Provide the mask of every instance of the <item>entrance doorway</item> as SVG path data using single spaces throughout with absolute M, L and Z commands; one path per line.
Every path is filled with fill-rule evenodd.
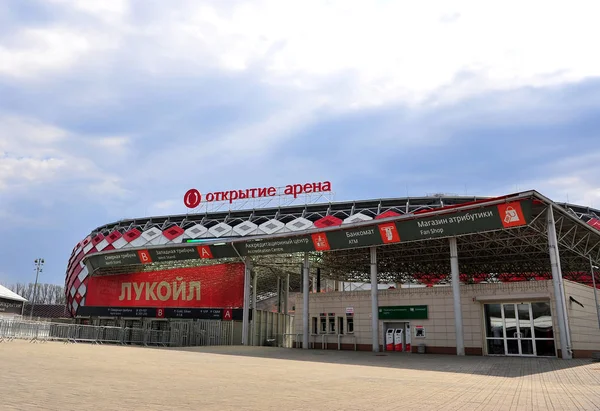
M 522 302 L 518 303 L 484 304 L 484 311 L 486 334 L 486 346 L 488 355 L 524 356 L 556 356 L 551 310 L 549 302 Z

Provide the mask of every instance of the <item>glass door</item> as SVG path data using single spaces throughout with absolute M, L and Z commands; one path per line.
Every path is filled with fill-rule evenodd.
M 534 332 L 534 344 L 537 357 L 538 356 L 547 356 L 552 357 L 556 356 L 556 350 L 553 329 L 553 322 L 550 305 L 548 302 L 536 302 L 531 303 Z
M 504 319 L 504 323 L 506 331 L 506 355 L 529 356 L 536 355 L 533 340 L 533 334 L 531 304 L 526 303 L 512 304 L 503 304 Z
M 527 303 L 523 304 L 516 304 L 517 319 L 518 327 L 518 334 L 520 349 L 520 355 L 524 355 L 529 356 L 536 355 L 535 348 L 533 342 L 533 335 L 534 333 L 531 318 L 532 318 L 531 311 L 531 304 Z
M 486 342 L 488 355 L 531 356 L 556 356 L 554 338 L 549 302 L 537 302 L 535 303 L 520 303 L 486 304 L 484 308 L 484 313 L 486 329 Z
M 519 330 L 516 311 L 515 308 L 516 304 L 503 304 L 502 307 L 503 314 L 506 339 L 505 340 L 505 347 L 507 355 L 521 355 L 520 349 L 519 338 Z
M 505 338 L 504 318 L 501 304 L 484 304 L 484 312 L 486 332 L 486 339 L 487 355 L 506 355 Z

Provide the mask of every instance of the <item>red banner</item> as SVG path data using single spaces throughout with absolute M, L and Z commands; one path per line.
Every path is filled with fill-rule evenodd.
M 224 308 L 238 308 L 243 307 L 244 264 L 236 263 L 146 272 L 131 274 L 99 276 L 90 278 L 87 285 L 86 306 L 142 307 L 151 307 Z

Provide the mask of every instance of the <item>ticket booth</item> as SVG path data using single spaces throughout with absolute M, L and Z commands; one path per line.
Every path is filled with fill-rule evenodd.
M 412 352 L 412 329 L 409 322 L 385 322 L 383 328 L 385 332 L 384 336 L 385 340 L 385 351 L 390 352 L 405 352 L 409 353 Z
M 386 351 L 394 351 L 394 329 L 390 328 L 391 329 L 387 329 L 386 336 Z
M 396 328 L 394 331 L 394 351 L 399 352 L 403 352 L 404 350 L 403 337 L 404 332 L 404 328 Z

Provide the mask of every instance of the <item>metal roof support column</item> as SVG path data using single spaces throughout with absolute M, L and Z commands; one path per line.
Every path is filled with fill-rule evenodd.
M 251 261 L 249 257 L 245 257 L 245 267 L 244 290 L 243 308 L 242 341 L 242 345 L 248 345 L 249 329 L 249 318 L 250 296 L 251 274 Z
M 455 323 L 456 343 L 456 351 L 458 356 L 464 356 L 465 354 L 463 327 L 462 310 L 461 305 L 460 284 L 457 241 L 456 237 L 452 237 L 449 239 L 451 260 L 451 280 L 453 295 L 453 299 Z
M 284 301 L 283 305 L 284 317 L 284 328 L 283 333 L 286 334 L 290 333 L 293 331 L 288 329 L 288 321 L 289 307 L 288 309 L 289 294 L 290 274 L 288 273 L 285 280 L 284 289 Z
M 565 300 L 562 276 L 556 231 L 552 205 L 549 205 L 547 218 L 548 226 L 548 238 L 549 250 L 556 308 L 557 319 L 562 358 L 571 360 L 572 356 L 568 323 L 565 307 Z
M 290 278 L 290 274 L 288 273 L 285 280 L 284 291 L 284 297 L 283 310 L 285 315 L 287 316 L 289 312 L 288 304 L 289 298 Z
M 252 327 L 251 334 L 252 332 L 251 343 L 252 346 L 258 345 L 256 339 L 257 339 L 256 332 L 256 328 L 258 319 L 257 314 L 257 277 L 258 279 L 257 273 L 254 273 L 252 280 Z
M 372 352 L 379 352 L 379 333 L 378 300 L 378 287 L 377 254 L 377 247 L 370 247 L 370 264 L 371 286 L 372 317 Z
M 281 294 L 282 288 L 282 284 L 281 279 L 278 275 L 277 280 L 277 303 L 276 310 L 277 308 L 277 313 L 281 313 L 282 299 L 282 292 Z
M 316 278 L 316 292 L 319 293 L 321 292 L 321 268 L 319 267 L 317 267 L 316 273 L 317 271 Z
M 309 349 L 309 269 L 310 271 L 309 262 L 309 256 L 307 251 L 304 255 L 303 276 L 303 313 L 302 317 L 303 321 L 303 336 L 302 349 Z
M 589 257 L 590 267 L 590 271 L 592 278 L 592 286 L 593 284 L 595 303 L 597 316 L 598 318 L 598 325 L 600 329 L 600 307 L 598 304 L 598 300 L 597 289 L 595 279 L 595 269 L 597 268 L 593 263 L 591 255 Z

